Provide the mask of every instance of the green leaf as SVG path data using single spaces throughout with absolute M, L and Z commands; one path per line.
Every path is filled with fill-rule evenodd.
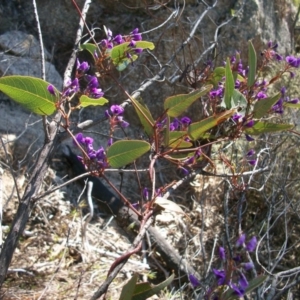
M 102 106 L 109 102 L 106 98 L 102 97 L 101 97 L 97 99 L 91 98 L 85 95 L 82 95 L 79 100 L 80 100 L 80 105 L 81 107 L 94 106 Z
M 291 124 L 282 124 L 270 123 L 258 121 L 256 122 L 255 122 L 254 126 L 245 130 L 246 133 L 250 135 L 258 135 L 263 133 L 267 133 L 274 132 L 283 131 L 291 129 L 295 126 Z
M 235 89 L 234 89 L 232 97 L 231 106 L 233 108 L 239 108 L 238 113 L 243 116 L 245 115 L 246 109 L 248 105 L 247 99 L 245 97 L 241 92 Z
M 258 100 L 255 104 L 253 110 L 253 117 L 257 119 L 259 119 L 263 117 L 272 107 L 272 106 L 276 104 L 276 103 L 279 99 L 281 95 L 281 93 L 278 93 L 278 94 L 272 97 L 269 97 L 265 99 Z
M 138 277 L 137 273 L 136 275 L 135 273 L 130 280 L 123 286 L 121 294 L 119 300 L 131 300 L 135 290 L 136 284 Z
M 170 97 L 167 98 L 164 103 L 164 109 L 167 110 L 167 115 L 171 117 L 176 117 L 182 114 L 189 106 L 203 95 L 204 95 L 210 91 L 213 86 L 212 85 L 208 85 L 199 90 L 196 90 L 188 94 L 183 94 L 177 95 Z
M 190 142 L 185 141 L 184 138 L 187 137 L 187 132 L 185 131 L 170 131 L 169 138 L 169 145 L 165 145 L 173 148 L 188 148 L 192 147 L 192 143 Z
M 140 102 L 133 98 L 131 98 L 131 101 L 134 107 L 142 125 L 145 131 L 149 137 L 152 137 L 154 132 L 154 124 L 155 122 L 152 116 L 150 111 L 149 111 L 148 107 L 142 105 Z
M 90 43 L 88 43 L 80 45 L 80 50 L 86 50 L 93 56 L 91 57 L 95 57 L 95 52 L 98 53 L 99 51 L 98 46 L 94 44 Z
M 166 123 L 165 127 L 166 127 L 164 130 L 163 134 L 164 140 L 164 145 L 169 145 L 170 137 L 170 118 L 167 114 L 166 119 Z
M 234 80 L 233 74 L 232 73 L 231 66 L 229 58 L 227 58 L 225 70 L 225 91 L 224 100 L 226 108 L 226 109 L 230 109 L 231 107 L 231 100 L 233 93 L 235 85 Z
M 257 61 L 257 57 L 256 52 L 253 45 L 251 41 L 249 41 L 248 52 L 248 58 L 249 68 L 248 79 L 247 83 L 248 87 L 250 87 L 254 84 L 256 75 Z
M 135 61 L 138 57 L 138 55 L 134 54 L 134 52 L 133 48 L 129 47 L 130 42 L 126 42 L 119 45 L 113 47 L 109 54 L 111 58 L 113 63 L 116 67 L 118 71 L 122 71 L 131 63 Z M 149 49 L 151 50 L 154 49 L 154 44 L 150 42 L 144 41 L 137 41 L 136 44 L 136 48 Z M 130 52 L 131 56 L 129 59 L 127 56 L 128 52 L 129 54 Z
M 210 129 L 225 121 L 233 115 L 236 111 L 237 110 L 233 109 L 231 110 L 225 111 L 217 115 L 209 117 L 199 122 L 192 123 L 189 127 L 188 130 L 189 135 L 192 139 L 193 140 L 197 140 L 203 137 L 203 134 Z
M 300 108 L 300 103 L 295 104 L 293 103 L 284 102 L 283 105 L 284 107 L 295 108 Z
M 261 275 L 249 281 L 249 284 L 245 291 L 245 295 L 261 285 L 261 284 L 269 277 L 265 275 Z M 236 295 L 233 289 L 228 289 L 230 290 L 226 291 L 222 298 L 224 300 L 231 300 L 240 299 L 240 297 Z
M 215 68 L 212 74 L 212 78 L 210 78 L 210 83 L 211 83 L 215 86 L 217 86 L 220 81 L 222 80 L 225 75 L 225 68 L 223 67 L 219 67 Z
M 150 150 L 150 144 L 144 141 L 136 140 L 121 140 L 123 141 L 118 141 L 114 143 L 108 148 L 107 155 L 108 161 L 111 167 L 118 168 L 126 165 L 133 162 L 135 160 Z
M 145 300 L 154 295 L 157 294 L 166 287 L 172 282 L 174 278 L 174 274 L 171 275 L 171 276 L 164 281 L 159 284 L 152 287 L 151 288 L 150 290 L 146 290 L 142 291 L 138 290 L 137 293 L 135 292 L 132 298 L 132 300 Z M 146 285 L 143 285 L 143 287 L 146 287 Z M 139 286 L 138 284 L 137 286 Z
M 5 94 L 10 97 L 16 102 L 20 104 L 27 109 L 32 112 L 41 115 L 50 115 L 54 113 L 56 109 L 55 105 L 56 99 L 55 95 L 50 94 L 47 87 L 51 84 L 38 78 L 26 76 L 17 76 L 7 76 L 0 78 L 0 90 Z M 56 96 L 57 95 L 60 93 L 54 88 Z

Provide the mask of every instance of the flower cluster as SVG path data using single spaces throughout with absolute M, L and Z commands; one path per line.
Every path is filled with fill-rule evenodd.
M 238 253 L 233 258 L 230 266 L 228 266 L 222 269 L 213 269 L 214 274 L 217 282 L 217 286 L 227 286 L 232 289 L 237 296 L 243 297 L 247 288 L 249 284 L 247 279 L 245 273 L 250 270 L 254 267 L 252 262 L 242 262 L 242 254 L 240 250 L 245 250 L 249 252 L 253 252 L 256 248 L 257 243 L 257 239 L 254 235 L 246 244 L 246 235 L 242 234 L 238 239 L 235 246 Z M 222 261 L 226 263 L 226 257 L 225 250 L 222 246 L 219 249 L 219 256 Z M 214 294 L 216 300 L 219 299 L 218 292 L 216 294 L 215 291 L 219 288 L 208 291 L 209 296 L 210 295 Z
M 182 131 L 187 130 L 187 128 L 191 123 L 191 119 L 185 116 L 179 120 L 178 118 L 174 118 L 174 119 L 170 124 L 170 131 Z
M 79 145 L 84 151 L 85 155 L 83 157 L 79 156 L 78 157 L 78 158 L 85 166 L 87 170 L 94 172 L 99 172 L 108 167 L 109 166 L 107 162 L 106 154 L 103 147 L 101 147 L 97 150 L 96 151 L 93 147 L 93 142 L 94 142 L 93 138 L 89 137 L 84 137 L 82 133 L 80 133 L 75 136 L 76 141 L 74 141 L 74 143 L 77 147 Z
M 76 72 L 75 77 L 72 81 L 71 78 L 67 83 L 63 90 L 62 95 L 64 97 L 69 97 L 71 98 L 72 96 L 80 91 L 82 91 L 83 94 L 88 96 L 94 99 L 99 99 L 97 98 L 103 97 L 104 93 L 100 87 L 99 89 L 99 85 L 98 78 L 95 76 L 85 74 L 90 68 L 89 64 L 85 61 L 81 62 L 77 58 Z M 81 78 L 85 78 L 87 83 L 85 88 L 81 90 L 80 83 L 79 85 Z M 47 88 L 47 89 L 49 93 L 55 95 L 54 87 L 50 84 Z
M 129 35 L 122 36 L 121 34 L 117 34 L 116 36 L 113 36 L 112 32 L 110 29 L 106 29 L 106 34 L 107 38 L 102 40 L 100 43 L 101 48 L 107 51 L 111 50 L 114 46 L 129 42 L 128 43 L 128 51 L 126 52 L 126 56 L 131 59 L 132 54 L 140 54 L 143 50 L 144 49 L 136 47 L 136 42 L 140 41 L 142 40 L 142 36 L 139 32 L 139 28 L 135 28 Z
M 125 128 L 129 126 L 129 123 L 123 119 L 122 113 L 123 114 L 124 113 L 124 109 L 122 106 L 116 105 L 112 105 L 110 108 L 110 112 L 107 110 L 105 111 L 105 115 L 108 119 L 109 117 L 111 128 L 113 129 L 118 125 L 123 128 Z
M 247 288 L 249 285 L 247 278 L 245 274 L 254 267 L 252 262 L 242 262 L 242 250 L 252 252 L 256 249 L 257 243 L 257 238 L 254 236 L 246 242 L 246 236 L 247 235 L 243 234 L 238 238 L 235 246 L 237 253 L 233 259 L 227 262 L 226 256 L 226 252 L 224 247 L 219 247 L 218 255 L 225 267 L 221 269 L 213 269 L 213 273 L 216 280 L 216 284 L 207 291 L 206 295 L 206 299 L 212 299 L 217 300 L 222 299 L 222 294 L 224 291 L 224 287 L 228 287 L 239 297 L 243 297 Z M 191 284 L 194 288 L 198 287 L 201 283 L 193 274 L 189 275 L 189 280 Z

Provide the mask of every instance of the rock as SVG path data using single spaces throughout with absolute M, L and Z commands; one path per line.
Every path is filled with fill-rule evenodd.
M 0 126 L 0 133 L 7 134 L 15 134 L 16 138 L 12 141 L 13 147 L 12 161 L 17 165 L 19 160 L 32 161 L 37 150 L 41 146 L 43 135 L 43 129 L 40 116 L 33 115 L 12 101 L 9 101 L 7 96 L 1 93 L 0 98 L 1 115 Z M 4 52 L 0 53 L 0 76 L 11 75 L 26 75 L 41 78 L 41 65 L 38 41 L 31 35 L 17 31 L 10 31 L 0 36 L 0 47 Z M 46 80 L 51 83 L 59 89 L 62 89 L 62 79 L 53 64 L 47 61 L 45 62 Z M 45 50 L 45 57 L 49 59 L 51 55 Z
M 41 58 L 40 51 L 40 47 L 39 43 L 36 38 L 32 35 L 21 31 L 13 30 L 14 31 L 9 31 L 1 35 L 0 36 L 0 49 L 6 52 L 16 56 L 24 56 L 34 58 Z M 44 48 L 44 55 L 46 60 L 50 60 L 51 56 L 49 52 Z

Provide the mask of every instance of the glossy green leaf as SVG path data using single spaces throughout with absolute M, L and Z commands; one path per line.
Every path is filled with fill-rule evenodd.
M 121 294 L 119 300 L 132 300 L 133 295 L 135 290 L 136 284 L 138 277 L 137 273 L 136 275 L 135 273 L 130 280 L 123 286 Z
M 102 97 L 101 97 L 97 99 L 91 98 L 85 95 L 82 95 L 79 100 L 80 100 L 80 105 L 81 107 L 94 106 L 102 106 L 108 103 L 109 102 L 106 98 Z
M 107 155 L 108 161 L 110 166 L 116 168 L 118 168 L 126 165 L 133 162 L 135 160 L 150 150 L 150 144 L 144 141 L 136 140 L 121 140 L 123 141 L 118 141 L 114 143 L 108 148 Z
M 98 46 L 94 44 L 90 43 L 88 43 L 80 45 L 80 50 L 87 50 L 92 56 L 93 57 L 95 56 L 95 52 L 98 53 L 99 49 L 98 51 Z
M 41 115 L 50 115 L 54 113 L 56 109 L 55 104 L 56 100 L 56 96 L 49 93 L 47 87 L 51 84 L 38 78 L 26 76 L 20 76 L 17 75 L 13 76 L 7 76 L 0 78 L 0 89 L 2 92 L 27 109 L 32 112 Z M 58 95 L 59 93 L 55 88 L 55 94 Z
M 142 125 L 145 131 L 149 137 L 152 137 L 154 132 L 154 126 L 155 122 L 151 114 L 151 113 L 147 107 L 143 105 L 138 101 L 136 99 L 132 98 L 131 101 L 134 107 Z
M 255 82 L 256 75 L 257 61 L 257 57 L 256 52 L 253 45 L 251 41 L 249 41 L 248 48 L 248 60 L 249 66 L 248 79 L 247 83 L 248 87 L 251 87 Z
M 230 109 L 231 107 L 231 100 L 233 93 L 235 85 L 234 80 L 233 74 L 232 73 L 231 66 L 229 58 L 227 58 L 225 70 L 225 85 L 224 100 L 226 108 L 226 109 Z
M 171 117 L 177 117 L 186 111 L 187 108 L 198 99 L 209 92 L 213 86 L 212 85 L 208 85 L 198 90 L 196 90 L 188 94 L 182 94 L 169 97 L 165 100 L 164 104 L 164 108 L 167 112 L 167 115 Z
M 199 122 L 192 123 L 189 127 L 188 131 L 189 135 L 192 139 L 193 140 L 197 140 L 201 138 L 202 138 L 206 131 L 212 128 L 225 121 L 233 115 L 236 111 L 237 110 L 233 109 L 231 110 L 225 111 L 221 113 L 214 116 L 209 117 Z
M 293 128 L 295 126 L 291 124 L 282 124 L 270 123 L 258 121 L 256 121 L 253 127 L 249 128 L 246 129 L 245 132 L 250 135 L 257 135 L 265 133 L 275 132 L 288 130 Z
M 133 300 L 143 300 L 147 299 L 152 296 L 159 293 L 161 291 L 166 287 L 172 282 L 174 278 L 174 274 L 171 275 L 171 276 L 164 281 L 159 284 L 152 287 L 150 288 L 152 289 L 141 291 L 143 290 L 137 290 L 137 292 L 135 291 L 133 296 L 132 299 Z M 143 288 L 148 286 L 146 286 L 146 285 L 142 285 Z M 137 288 L 139 285 L 138 283 Z
M 245 291 L 245 295 L 261 285 L 261 284 L 269 277 L 265 275 L 261 275 L 249 281 L 249 284 Z M 240 297 L 236 295 L 234 290 L 232 289 L 228 289 L 230 290 L 226 291 L 222 298 L 224 300 L 233 300 L 240 299 Z
M 295 104 L 293 103 L 284 102 L 283 105 L 284 107 L 295 108 L 300 108 L 300 103 Z
M 185 141 L 184 138 L 187 137 L 187 132 L 185 131 L 170 131 L 169 138 L 169 144 L 168 146 L 172 148 L 188 148 L 192 147 L 192 143 L 190 142 Z
M 259 100 L 255 103 L 253 111 L 253 117 L 257 119 L 259 119 L 263 117 L 272 107 L 272 106 L 276 104 L 276 103 L 279 99 L 281 95 L 281 93 L 278 93 L 278 94 L 272 97 L 267 97 L 269 98 Z

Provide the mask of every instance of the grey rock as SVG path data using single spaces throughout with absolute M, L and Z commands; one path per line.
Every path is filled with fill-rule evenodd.
M 9 31 L 1 35 L 0 36 L 0 49 L 8 53 L 18 56 L 24 56 L 34 58 L 40 58 L 41 56 L 39 43 L 36 38 L 32 35 L 21 31 L 13 30 L 14 31 Z M 44 48 L 44 55 L 46 60 L 50 60 L 51 56 L 49 52 Z

